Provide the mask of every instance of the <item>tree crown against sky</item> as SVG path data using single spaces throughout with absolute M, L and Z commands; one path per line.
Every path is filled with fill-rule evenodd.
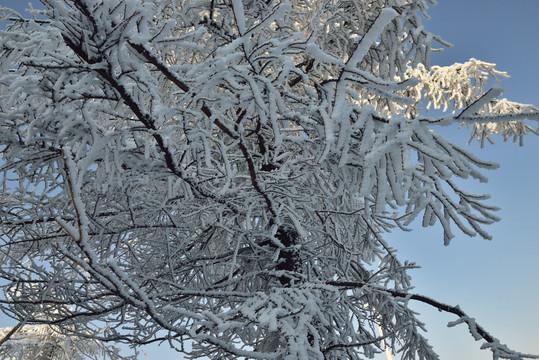
M 7 341 L 0 343 L 0 359 L 7 360 L 81 360 L 89 359 L 94 360 L 102 359 L 106 356 L 112 359 L 118 358 L 117 355 L 118 350 L 111 346 L 107 346 L 101 341 L 89 339 L 68 335 L 61 335 L 61 330 L 49 325 L 42 324 L 34 326 L 19 326 L 18 328 L 4 329 L 0 329 L 0 336 Z
M 446 44 L 421 26 L 428 1 L 347 1 L 66 1 L 42 0 L 48 10 L 33 12 L 38 19 L 27 21 L 5 8 L 0 14 L 9 23 L 1 35 L 0 113 L 2 164 L 1 250 L 4 297 L 0 302 L 5 313 L 28 324 L 53 324 L 69 335 L 137 345 L 166 340 L 192 358 L 315 359 L 361 359 L 389 347 L 404 358 L 437 359 L 422 333 L 423 325 L 407 303 L 418 300 L 456 315 L 495 357 L 522 358 L 527 356 L 510 350 L 459 309 L 412 292 L 408 271 L 416 265 L 400 261 L 383 238 L 385 231 L 404 229 L 418 217 L 424 226 L 442 223 L 444 243 L 449 244 L 455 228 L 471 236 L 490 237 L 483 226 L 498 220 L 485 195 L 468 194 L 454 179 L 487 179 L 480 170 L 496 168 L 438 134 L 437 127 L 457 122 L 473 125 L 472 136 L 482 141 L 494 133 L 520 138 L 535 129 L 523 120 L 539 120 L 537 108 L 500 99 L 501 87 L 487 88 L 487 80 L 505 77 L 491 64 L 474 59 L 448 67 L 429 67 L 431 47 Z M 427 117 L 422 108 L 441 107 L 448 111 L 441 117 Z

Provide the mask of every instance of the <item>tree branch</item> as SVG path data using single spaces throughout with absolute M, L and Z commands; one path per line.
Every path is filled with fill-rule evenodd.
M 1 339 L 0 340 L 0 345 L 1 347 L 3 343 L 9 340 L 11 336 L 17 332 L 23 325 L 24 321 L 21 321 L 16 325 Z
M 499 346 L 495 346 L 495 344 L 499 344 L 499 340 L 490 335 L 483 327 L 476 323 L 474 319 L 469 317 L 459 306 L 452 306 L 419 294 L 412 294 L 390 289 L 380 288 L 373 288 L 379 291 L 388 293 L 397 298 L 401 298 L 409 300 L 415 300 L 429 305 L 441 311 L 451 313 L 458 316 L 460 321 L 454 322 L 448 325 L 453 326 L 462 322 L 466 323 L 471 334 L 477 340 L 483 339 L 488 343 L 486 347 L 492 347 L 492 351 L 499 351 Z M 368 284 L 365 282 L 333 281 L 325 283 L 328 285 L 347 288 L 362 288 Z M 502 351 L 517 355 L 518 359 L 525 358 L 538 359 L 539 355 L 522 354 L 503 346 Z

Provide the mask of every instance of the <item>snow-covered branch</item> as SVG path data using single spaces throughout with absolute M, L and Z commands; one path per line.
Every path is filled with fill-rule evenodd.
M 491 237 L 484 228 L 498 220 L 487 196 L 469 193 L 458 179 L 488 180 L 482 171 L 497 168 L 437 133 L 437 125 L 460 121 L 475 126 L 473 136 L 494 131 L 509 137 L 535 131 L 521 120 L 538 120 L 537 108 L 498 99 L 499 90 L 486 91 L 486 77 L 505 77 L 490 64 L 475 60 L 448 68 L 428 67 L 432 41 L 444 42 L 424 29 L 421 19 L 431 1 L 305 1 L 65 0 L 44 0 L 46 22 L 10 20 L 23 17 L 3 8 L 1 19 L 10 23 L 0 38 L 0 245 L 1 311 L 30 326 L 54 327 L 58 341 L 122 342 L 135 346 L 164 340 L 190 358 L 251 359 L 360 359 L 384 350 L 386 343 L 405 358 L 437 359 L 423 334 L 424 326 L 407 302 L 413 298 L 454 313 L 486 340 L 494 354 L 521 356 L 499 345 L 457 309 L 411 293 L 409 270 L 417 266 L 402 261 L 384 239 L 385 232 L 406 228 L 419 216 L 424 226 L 442 224 L 444 243 L 449 244 L 456 228 L 470 236 Z M 435 119 L 421 115 L 421 103 L 461 111 Z

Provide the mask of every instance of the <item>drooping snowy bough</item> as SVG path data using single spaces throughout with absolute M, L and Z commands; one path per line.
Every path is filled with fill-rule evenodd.
M 135 345 L 166 341 L 191 358 L 232 359 L 362 359 L 389 347 L 405 359 L 433 359 L 438 358 L 422 334 L 423 325 L 407 303 L 418 300 L 454 314 L 497 357 L 515 359 L 526 357 L 503 346 L 461 310 L 410 292 L 409 263 L 399 261 L 382 236 L 393 228 L 404 228 L 419 216 L 425 226 L 442 223 L 444 243 L 448 244 L 456 227 L 468 235 L 490 238 L 483 226 L 497 220 L 485 196 L 471 194 L 454 183 L 455 178 L 487 179 L 480 170 L 496 168 L 438 134 L 437 126 L 455 122 L 473 124 L 473 135 L 486 140 L 492 131 L 519 138 L 535 129 L 529 124 L 539 120 L 536 107 L 499 100 L 501 88 L 485 89 L 487 79 L 505 76 L 490 64 L 475 60 L 445 68 L 428 66 L 432 43 L 447 44 L 423 28 L 427 0 L 336 1 L 256 0 L 41 0 L 48 10 L 34 12 L 30 21 L 7 9 L 0 9 L 6 28 L 0 34 L 0 130 L 1 170 L 0 247 L 2 311 L 29 324 L 53 324 L 67 335 Z M 422 106 L 448 106 L 454 110 L 441 118 L 425 117 Z

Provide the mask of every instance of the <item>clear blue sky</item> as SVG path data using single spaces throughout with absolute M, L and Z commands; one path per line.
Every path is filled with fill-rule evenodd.
M 417 291 L 452 305 L 458 305 L 496 337 L 517 350 L 539 354 L 539 311 L 537 305 L 539 298 L 539 185 L 539 138 L 531 135 L 526 138 L 524 147 L 497 139 L 497 144 L 480 149 L 476 144 L 470 146 L 479 157 L 500 163 L 501 169 L 488 173 L 490 180 L 488 185 L 468 182 L 470 191 L 492 194 L 491 203 L 503 208 L 498 214 L 503 221 L 489 227 L 489 231 L 494 237 L 494 241 L 485 241 L 479 238 L 470 239 L 459 232 L 449 247 L 444 247 L 440 228 L 418 229 L 410 233 L 397 232 L 388 237 L 392 245 L 399 249 L 400 258 L 417 262 L 423 268 L 412 272 Z M 503 96 L 515 101 L 539 105 L 539 0 L 438 0 L 439 4 L 428 11 L 432 19 L 424 22 L 427 29 L 456 45 L 440 54 L 432 54 L 432 64 L 445 65 L 466 61 L 472 57 L 497 64 L 499 70 L 507 71 L 512 77 L 501 84 L 506 90 Z M 488 360 L 492 358 L 490 352 L 478 350 L 482 342 L 474 342 L 470 335 L 462 325 L 449 329 L 444 325 L 455 318 L 424 307 L 417 306 L 429 330 L 427 335 L 443 360 Z M 172 359 L 170 352 L 148 348 L 146 352 L 151 360 Z M 468 140 L 468 131 L 446 129 L 447 135 L 463 144 Z M 12 0 L 0 0 L 0 5 L 21 9 L 28 1 Z

